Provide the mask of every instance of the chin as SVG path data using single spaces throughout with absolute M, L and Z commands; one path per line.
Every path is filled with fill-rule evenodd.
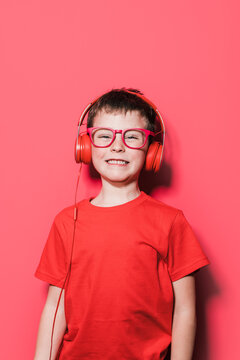
M 117 175 L 113 176 L 115 175 L 112 176 L 109 176 L 109 173 L 108 176 L 105 176 L 105 174 L 100 174 L 102 178 L 103 178 L 107 181 L 112 182 L 123 182 L 129 180 L 129 178 L 132 176 L 125 176 L 127 175 L 123 176 L 115 174 Z

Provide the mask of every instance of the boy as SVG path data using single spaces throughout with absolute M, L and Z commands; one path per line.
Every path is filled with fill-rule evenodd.
M 64 282 L 70 260 L 73 231 L 73 206 L 69 206 L 58 213 L 54 220 L 35 276 L 51 284 L 41 318 L 34 360 L 48 360 L 53 319 L 60 292 L 63 291 L 56 318 L 51 359 L 70 360 L 84 359 L 105 360 L 148 360 L 165 359 L 171 343 L 171 360 L 190 360 L 192 356 L 196 329 L 195 290 L 194 273 L 209 263 L 182 211 L 154 199 L 139 189 L 138 180 L 144 165 L 149 146 L 152 141 L 151 131 L 155 131 L 155 114 L 152 108 L 138 96 L 138 90 L 122 88 L 110 91 L 99 98 L 89 111 L 87 123 L 88 132 L 91 142 L 91 158 L 96 171 L 101 175 L 102 187 L 100 193 L 94 198 L 84 199 L 77 204 L 78 214 L 71 272 L 67 287 Z M 131 129 L 122 133 L 117 130 Z

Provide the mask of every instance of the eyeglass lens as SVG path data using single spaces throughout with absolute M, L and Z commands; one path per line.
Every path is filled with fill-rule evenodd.
M 92 139 L 94 144 L 98 146 L 108 146 L 111 142 L 114 136 L 114 132 L 111 130 L 103 128 L 99 129 L 97 129 L 92 132 Z M 124 140 L 127 145 L 131 147 L 140 147 L 144 144 L 145 140 L 145 133 L 141 130 L 132 130 L 130 129 L 125 132 L 124 136 Z

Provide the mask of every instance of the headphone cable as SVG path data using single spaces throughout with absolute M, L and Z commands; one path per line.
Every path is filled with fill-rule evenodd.
M 61 297 L 67 278 L 68 278 L 68 281 L 65 290 L 66 291 L 67 286 L 69 282 L 70 273 L 71 271 L 71 267 L 73 251 L 75 234 L 76 223 L 78 215 L 78 209 L 76 204 L 77 192 L 80 177 L 81 173 L 82 165 L 82 161 L 80 164 L 75 193 L 74 207 L 73 220 L 74 220 L 73 235 L 72 245 L 71 252 L 70 261 L 68 271 L 63 284 L 62 287 L 60 294 L 55 312 L 52 328 L 51 341 L 50 352 L 49 356 L 49 360 L 51 360 L 52 353 L 53 337 L 55 323 L 57 312 L 59 305 Z M 61 347 L 62 343 L 61 341 L 61 343 L 58 350 L 58 353 Z

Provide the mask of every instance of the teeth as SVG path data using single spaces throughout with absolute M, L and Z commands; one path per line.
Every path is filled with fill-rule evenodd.
M 107 161 L 108 163 L 117 164 L 126 164 L 127 162 L 126 161 L 114 160 L 111 160 Z

